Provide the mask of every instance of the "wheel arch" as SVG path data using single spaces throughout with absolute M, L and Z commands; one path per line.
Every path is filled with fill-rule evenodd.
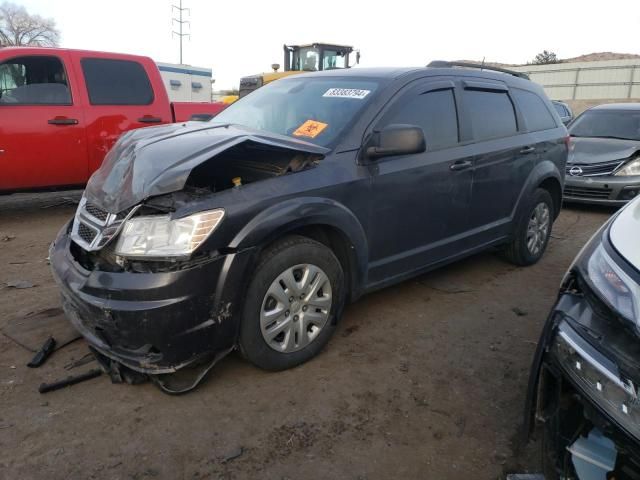
M 559 180 L 552 176 L 548 176 L 538 184 L 537 188 L 541 188 L 547 190 L 550 194 L 553 200 L 554 214 L 554 219 L 558 218 L 562 204 L 562 186 Z
M 300 235 L 318 241 L 332 250 L 340 262 L 345 274 L 349 300 L 355 300 L 361 293 L 366 282 L 368 255 L 368 246 L 364 229 L 355 214 L 338 202 L 325 198 L 303 197 L 276 204 L 261 212 L 255 217 L 238 233 L 229 246 L 238 249 L 257 247 L 258 254 L 274 242 L 287 235 Z
M 521 192 L 513 211 L 513 217 L 516 224 L 527 204 L 527 201 L 536 189 L 541 188 L 549 191 L 554 203 L 554 220 L 559 215 L 562 202 L 563 177 L 554 162 L 550 160 L 544 160 L 537 164 L 530 174 Z

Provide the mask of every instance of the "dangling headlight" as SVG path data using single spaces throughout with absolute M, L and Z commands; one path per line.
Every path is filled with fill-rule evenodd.
M 224 210 L 217 209 L 198 213 L 182 218 L 172 219 L 168 216 L 146 216 L 134 217 L 126 222 L 117 240 L 115 251 L 117 255 L 125 257 L 173 257 L 189 255 L 197 249 L 220 224 L 224 216 Z

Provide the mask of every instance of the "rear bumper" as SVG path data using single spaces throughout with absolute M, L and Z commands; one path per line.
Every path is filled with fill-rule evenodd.
M 564 201 L 570 202 L 616 206 L 622 206 L 640 194 L 640 177 L 602 176 L 595 177 L 573 176 L 567 175 L 565 179 L 564 197 Z
M 238 329 L 237 312 L 251 250 L 214 257 L 196 266 L 175 271 L 152 273 L 111 272 L 86 270 L 74 259 L 70 249 L 70 240 L 65 227 L 50 248 L 50 258 L 53 275 L 61 290 L 64 310 L 70 321 L 92 346 L 105 355 L 136 371 L 155 374 L 170 373 L 233 347 L 237 338 Z

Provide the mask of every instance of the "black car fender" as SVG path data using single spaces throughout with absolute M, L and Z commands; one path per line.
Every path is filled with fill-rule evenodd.
M 513 224 L 517 226 L 520 215 L 525 214 L 524 209 L 528 206 L 527 202 L 531 197 L 536 189 L 541 187 L 550 190 L 550 194 L 554 199 L 555 204 L 554 219 L 559 215 L 562 199 L 562 193 L 564 182 L 564 175 L 560 173 L 555 163 L 550 160 L 541 160 L 533 169 L 530 173 L 520 193 L 512 212 Z
M 229 248 L 237 250 L 266 246 L 286 234 L 308 227 L 327 227 L 337 231 L 346 243 L 349 258 L 351 297 L 356 298 L 366 282 L 366 276 L 368 261 L 368 245 L 364 228 L 354 213 L 341 203 L 331 199 L 319 197 L 301 197 L 288 199 L 270 206 L 251 219 L 236 235 L 229 244 Z

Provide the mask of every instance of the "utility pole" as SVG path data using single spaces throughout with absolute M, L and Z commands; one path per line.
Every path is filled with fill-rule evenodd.
M 183 25 L 186 24 L 190 25 L 190 22 L 187 20 L 183 20 L 183 12 L 186 11 L 190 16 L 190 9 L 185 7 L 184 9 L 182 6 L 182 0 L 179 0 L 179 6 L 172 5 L 172 14 L 176 9 L 178 12 L 178 18 L 172 17 L 172 26 L 173 22 L 177 22 L 179 26 L 179 32 L 172 31 L 172 35 L 176 35 L 179 37 L 180 51 L 180 64 L 183 64 L 183 37 L 187 35 L 190 39 L 190 33 L 183 33 Z

